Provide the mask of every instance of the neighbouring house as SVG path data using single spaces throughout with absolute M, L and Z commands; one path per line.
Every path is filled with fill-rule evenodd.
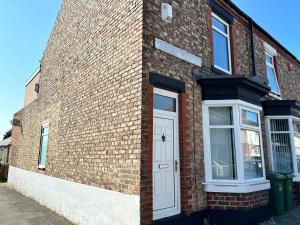
M 28 80 L 25 85 L 25 90 L 24 107 L 25 107 L 35 100 L 38 96 L 39 88 L 39 81 L 40 71 L 40 67 L 39 67 Z
M 0 164 L 8 164 L 9 157 L 9 153 L 12 142 L 12 141 L 11 137 L 5 139 L 1 141 L 0 142 Z
M 25 107 L 14 115 L 9 176 L 8 182 L 21 192 L 81 225 L 103 225 L 202 224 L 205 217 L 212 224 L 256 224 L 271 217 L 269 197 L 270 182 L 266 178 L 267 170 L 294 173 L 294 189 L 295 205 L 300 203 L 300 63 L 297 58 L 229 0 L 151 0 L 127 0 L 123 1 L 109 0 L 74 1 L 64 0 L 47 47 L 42 58 L 37 80 L 31 78 L 25 87 L 33 96 L 25 98 Z

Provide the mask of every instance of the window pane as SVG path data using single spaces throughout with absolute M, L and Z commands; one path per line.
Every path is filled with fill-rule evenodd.
M 241 132 L 241 140 L 243 153 L 244 165 L 244 173 L 245 179 L 258 178 L 263 177 L 262 159 L 260 142 L 259 137 L 259 132 L 255 131 L 248 130 L 242 129 Z
M 250 111 L 245 110 L 241 110 L 242 123 L 247 125 L 254 126 L 258 127 L 259 125 L 259 123 L 258 114 Z
M 292 153 L 291 146 L 290 133 L 283 133 L 285 132 L 289 132 L 289 126 L 288 119 L 271 119 L 270 121 L 271 135 L 271 144 L 273 159 L 274 170 L 278 172 L 285 172 L 292 173 L 293 171 Z M 277 133 L 272 133 L 272 132 L 276 132 Z
M 272 149 L 273 157 L 274 169 L 275 171 L 280 172 L 293 173 L 293 166 L 291 149 L 290 134 L 288 133 L 273 133 L 272 135 L 271 133 Z
M 209 119 L 210 125 L 233 125 L 232 118 L 232 107 L 210 107 L 209 110 Z
M 218 28 L 218 29 L 227 34 L 227 26 L 217 19 L 218 18 L 212 17 L 212 22 L 214 27 Z
M 288 119 L 272 119 L 271 121 L 270 119 L 271 131 L 289 131 L 289 124 Z
M 39 164 L 42 166 L 45 166 L 46 164 L 47 147 L 48 145 L 48 135 L 44 135 L 46 136 L 42 136 L 41 145 L 40 160 Z
M 212 166 L 212 178 L 215 179 L 231 179 L 231 180 L 236 178 L 235 157 L 234 151 L 235 152 L 233 143 L 234 143 L 233 129 L 227 129 L 211 128 L 210 131 L 211 152 Z
M 225 36 L 214 30 L 213 31 L 213 41 L 214 59 L 214 65 L 218 66 L 223 69 L 227 71 L 229 71 L 230 70 L 229 65 L 228 46 L 228 40 Z
M 169 97 L 156 94 L 154 94 L 154 100 L 153 104 L 155 109 L 157 109 L 172 112 L 176 112 L 176 99 L 174 98 Z
M 48 127 L 43 127 L 42 130 L 43 135 L 44 134 L 48 134 Z
M 267 66 L 267 75 L 269 82 L 269 87 L 271 88 L 272 92 L 277 93 L 278 95 L 279 91 L 279 87 L 277 81 L 275 72 L 274 68 L 271 67 L 267 65 L 266 68 Z
M 295 134 L 296 133 L 300 133 L 300 122 L 294 121 L 293 122 L 293 126 Z
M 300 134 L 295 134 L 294 136 L 295 148 L 296 152 L 297 168 L 299 174 L 300 172 Z
M 266 54 L 265 53 L 265 58 L 266 62 L 268 62 L 272 64 L 273 64 L 272 57 L 270 55 Z

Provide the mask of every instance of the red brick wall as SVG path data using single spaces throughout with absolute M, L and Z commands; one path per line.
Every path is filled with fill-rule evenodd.
M 13 166 L 17 166 L 18 162 L 18 150 L 22 139 L 22 124 L 18 124 L 21 125 L 21 126 L 17 126 L 17 124 L 16 124 L 12 126 L 12 144 L 10 148 L 9 157 L 9 164 Z M 15 123 L 21 122 L 22 120 L 22 110 L 16 113 L 15 113 L 13 118 L 16 122 Z
M 208 208 L 211 209 L 231 210 L 244 209 L 249 209 L 267 205 L 269 201 L 269 195 L 268 191 L 260 191 L 258 192 L 248 193 L 244 194 L 228 193 L 207 193 L 207 198 Z
M 300 206 L 300 182 L 294 182 L 293 185 L 293 194 L 294 206 Z

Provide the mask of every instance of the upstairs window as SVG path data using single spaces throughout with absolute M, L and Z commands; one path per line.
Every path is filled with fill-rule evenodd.
M 229 26 L 230 25 L 216 15 L 217 14 L 212 13 L 212 24 L 213 44 L 214 66 L 217 69 L 229 74 L 231 74 L 231 64 L 230 47 Z
M 46 166 L 46 158 L 48 145 L 48 141 L 49 125 L 47 124 L 43 124 L 45 125 L 42 125 L 40 141 L 40 146 L 39 163 L 39 167 L 40 169 L 44 169 Z
M 270 54 L 267 52 L 265 52 L 265 61 L 266 65 L 267 77 L 269 81 L 269 86 L 271 89 L 271 91 L 277 95 L 280 95 L 280 91 L 276 73 L 274 60 L 274 56 Z

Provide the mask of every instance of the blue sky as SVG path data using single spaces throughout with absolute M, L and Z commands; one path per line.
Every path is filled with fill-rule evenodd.
M 61 0 L 0 0 L 0 138 L 11 127 L 10 122 L 14 113 L 23 107 L 24 95 L 24 85 L 26 81 L 38 66 L 52 29 L 61 4 Z M 237 5 L 249 15 L 296 56 L 300 59 L 300 28 L 299 24 L 300 18 L 300 1 L 296 0 L 283 1 L 279 0 L 233 0 Z
M 42 56 L 61 4 L 61 0 L 0 0 L 0 141 L 5 132 L 11 128 L 10 121 L 15 113 L 23 107 L 24 95 L 24 85 L 32 73 L 38 68 L 40 60 Z

